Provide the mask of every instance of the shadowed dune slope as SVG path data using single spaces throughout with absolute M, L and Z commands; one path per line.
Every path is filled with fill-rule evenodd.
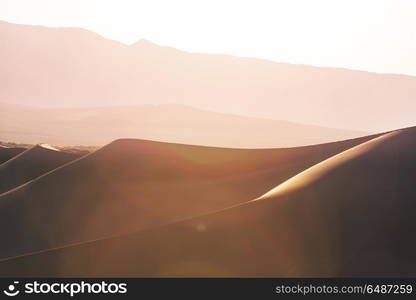
M 1 164 L 9 160 L 10 159 L 26 150 L 25 148 L 15 147 L 17 148 L 12 148 L 1 146 L 0 149 L 0 164 Z
M 306 147 L 283 149 L 236 149 L 216 148 L 165 143 L 140 140 L 118 140 L 76 161 L 36 179 L 28 184 L 0 196 L 0 237 L 7 241 L 0 249 L 0 258 L 8 257 L 49 248 L 105 237 L 116 234 L 158 226 L 220 209 L 245 202 L 260 196 L 277 185 L 307 168 L 333 155 L 371 138 L 367 137 L 347 141 Z
M 214 213 L 142 232 L 40 253 L 3 262 L 0 266 L 1 275 L 62 276 L 415 276 L 416 264 L 415 256 L 416 244 L 411 238 L 416 231 L 415 187 L 416 169 L 416 128 L 411 128 L 386 134 L 337 155 L 304 171 L 256 200 Z
M 33 147 L 16 156 L 4 163 L 0 165 L 0 194 L 12 189 L 58 167 L 80 157 L 79 155 L 63 152 L 56 150 L 49 149 L 39 145 Z

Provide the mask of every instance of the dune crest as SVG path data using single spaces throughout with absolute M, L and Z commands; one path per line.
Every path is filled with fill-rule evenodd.
M 317 164 L 289 179 L 270 191 L 255 200 L 260 200 L 278 196 L 309 185 L 322 176 L 332 171 L 355 157 L 362 155 L 372 150 L 385 140 L 401 132 L 398 130 L 375 137 L 375 138 L 358 145 L 333 156 Z
M 11 148 L 11 147 L 2 146 L 0 149 L 0 164 L 1 164 L 7 161 L 17 155 L 26 150 L 26 148 L 16 147 Z
M 32 180 L 67 163 L 80 157 L 81 156 L 70 153 L 62 152 L 57 149 L 45 144 L 40 144 L 26 150 L 0 165 L 0 194 L 4 193 Z
M 48 144 L 42 143 L 37 146 L 39 146 L 46 149 L 57 151 L 58 151 L 60 150 Z

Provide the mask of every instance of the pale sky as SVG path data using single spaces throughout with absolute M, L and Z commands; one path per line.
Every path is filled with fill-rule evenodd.
M 396 73 L 416 75 L 416 0 L 250 0 L 208 0 L 204 1 L 192 0 L 132 0 L 0 0 L 0 20 L 16 23 L 63 27 L 68 26 L 85 28 L 109 38 L 129 44 L 144 38 L 161 45 L 171 46 L 192 52 L 221 53 L 262 58 L 278 61 L 323 66 L 342 67 L 384 73 Z

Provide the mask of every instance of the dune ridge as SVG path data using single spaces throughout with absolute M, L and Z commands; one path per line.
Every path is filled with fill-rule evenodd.
M 3 146 L 1 147 L 0 148 L 0 164 L 1 164 L 7 161 L 13 157 L 17 155 L 26 150 L 26 148 L 16 147 L 7 147 Z
M 79 155 L 63 152 L 46 145 L 37 145 L 24 151 L 2 164 L 0 166 L 0 194 L 4 193 L 25 183 L 40 176 L 41 175 L 80 157 Z

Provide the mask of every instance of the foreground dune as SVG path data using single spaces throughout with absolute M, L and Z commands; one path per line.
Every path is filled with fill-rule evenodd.
M 411 128 L 382 135 L 319 163 L 285 182 L 256 200 L 202 216 L 145 231 L 40 253 L 4 261 L 0 265 L 0 271 L 3 276 L 228 276 L 416 276 L 415 242 L 411 239 L 416 229 L 415 214 L 416 142 L 416 128 Z
M 15 147 L 16 148 L 11 148 L 3 146 L 1 146 L 0 149 L 0 164 L 1 164 L 12 158 L 17 155 L 26 150 L 25 148 Z
M 309 167 L 329 157 L 371 138 L 366 137 L 348 141 L 305 147 L 285 149 L 233 149 L 193 146 L 137 140 L 118 140 L 95 152 L 51 172 L 19 188 L 0 196 L 0 237 L 7 241 L 0 249 L 0 258 L 10 257 L 27 253 L 105 237 L 126 232 L 154 227 L 202 214 L 245 202 L 260 196 L 277 185 Z
M 81 156 L 52 149 L 45 146 L 36 145 L 0 165 L 0 194 L 12 189 L 31 180 L 36 178 L 45 173 L 50 171 Z

